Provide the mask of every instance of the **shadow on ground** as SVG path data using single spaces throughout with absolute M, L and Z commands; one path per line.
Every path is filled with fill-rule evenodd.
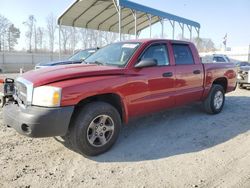
M 250 97 L 238 97 L 230 96 L 226 98 L 226 102 L 222 113 L 215 115 L 209 115 L 204 112 L 200 104 L 194 104 L 192 105 L 170 110 L 140 118 L 131 122 L 122 129 L 119 139 L 113 148 L 109 151 L 99 156 L 89 158 L 92 160 L 100 162 L 125 162 L 151 160 L 164 158 L 182 154 L 200 151 L 204 150 L 225 142 L 237 136 L 250 130 L 250 119 L 249 115 L 250 109 Z

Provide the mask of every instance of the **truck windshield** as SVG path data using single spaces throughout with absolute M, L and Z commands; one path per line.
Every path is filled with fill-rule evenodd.
M 114 43 L 106 46 L 102 48 L 92 55 L 86 59 L 85 58 L 85 63 L 93 64 L 106 65 L 121 67 L 127 66 L 126 65 L 138 47 L 139 47 L 140 43 L 134 42 L 117 42 L 119 43 Z

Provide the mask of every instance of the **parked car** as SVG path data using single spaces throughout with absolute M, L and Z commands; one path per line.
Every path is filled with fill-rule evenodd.
M 248 62 L 239 62 L 235 64 L 238 66 L 238 74 L 237 78 L 238 86 L 241 90 L 242 89 L 248 86 L 250 86 L 250 63 Z
M 66 60 L 60 61 L 50 62 L 44 63 L 40 63 L 35 66 L 35 69 L 37 69 L 53 66 L 61 65 L 74 64 L 78 64 L 82 63 L 85 59 L 94 53 L 99 49 L 97 48 L 91 48 L 89 49 L 81 50 L 77 52 Z
M 219 54 L 213 54 L 213 62 L 216 63 L 230 63 L 231 62 L 227 55 Z
M 210 62 L 217 63 L 231 63 L 230 59 L 225 55 L 221 54 L 214 54 L 212 55 L 206 55 L 202 57 L 202 63 L 212 63 Z
M 31 137 L 47 137 L 62 136 L 65 141 L 69 143 L 74 150 L 88 156 L 98 155 L 110 149 L 117 139 L 119 134 L 122 123 L 127 123 L 132 118 L 198 101 L 203 101 L 204 109 L 210 114 L 217 114 L 222 111 L 225 100 L 225 94 L 235 90 L 236 84 L 236 67 L 230 63 L 217 64 L 213 63 L 202 64 L 196 48 L 192 43 L 183 41 L 161 40 L 152 40 L 136 40 L 114 43 L 99 50 L 85 60 L 86 64 L 53 67 L 25 73 L 15 81 L 15 91 L 3 108 L 3 114 L 4 124 L 14 128 L 18 133 Z
M 241 68 L 246 66 L 250 66 L 250 63 L 245 61 L 242 61 L 234 63 L 236 64 L 236 66 Z

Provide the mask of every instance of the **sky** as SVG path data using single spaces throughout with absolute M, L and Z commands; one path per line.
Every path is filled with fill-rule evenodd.
M 173 14 L 201 23 L 201 29 L 200 36 L 203 38 L 211 38 L 214 42 L 218 49 L 222 44 L 223 38 L 227 32 L 227 43 L 229 47 L 244 46 L 250 45 L 250 0 L 206 0 L 208 1 L 194 0 L 130 0 L 132 1 Z M 16 26 L 20 28 L 21 32 L 21 37 L 19 40 L 18 50 L 26 46 L 25 31 L 26 29 L 23 23 L 27 19 L 30 14 L 34 15 L 37 21 L 37 26 L 41 26 L 46 27 L 46 17 L 52 13 L 57 17 L 75 0 L 21 0 L 0 0 L 0 14 L 8 18 Z M 170 38 L 172 36 L 169 23 L 165 22 L 165 35 Z M 161 33 L 159 30 L 161 24 L 156 24 L 153 28 L 153 32 L 152 36 L 160 35 Z M 141 37 L 147 37 L 148 33 L 149 32 L 145 31 L 141 33 Z M 189 35 L 186 27 L 186 37 L 190 36 Z M 180 31 L 177 30 L 176 37 Z M 194 32 L 193 36 L 195 36 Z

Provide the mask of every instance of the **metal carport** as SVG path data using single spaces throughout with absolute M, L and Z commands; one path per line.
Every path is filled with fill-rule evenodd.
M 196 31 L 199 38 L 200 24 L 194 21 L 181 17 L 161 11 L 126 0 L 76 0 L 58 19 L 58 24 L 61 29 L 61 25 L 77 27 L 97 30 L 113 32 L 119 33 L 119 39 L 121 39 L 121 34 L 133 34 L 137 37 L 139 32 L 148 27 L 150 28 L 150 38 L 151 36 L 151 26 L 156 23 L 160 22 L 162 26 L 162 37 L 164 32 L 164 21 L 167 20 L 171 23 L 173 36 L 174 40 L 175 26 L 177 22 L 182 30 L 182 38 L 184 35 L 184 29 L 186 25 L 190 33 L 190 38 L 192 38 L 192 29 L 193 27 Z M 60 28 L 59 30 L 59 39 L 60 37 Z M 60 44 L 60 38 L 59 40 L 59 46 Z

